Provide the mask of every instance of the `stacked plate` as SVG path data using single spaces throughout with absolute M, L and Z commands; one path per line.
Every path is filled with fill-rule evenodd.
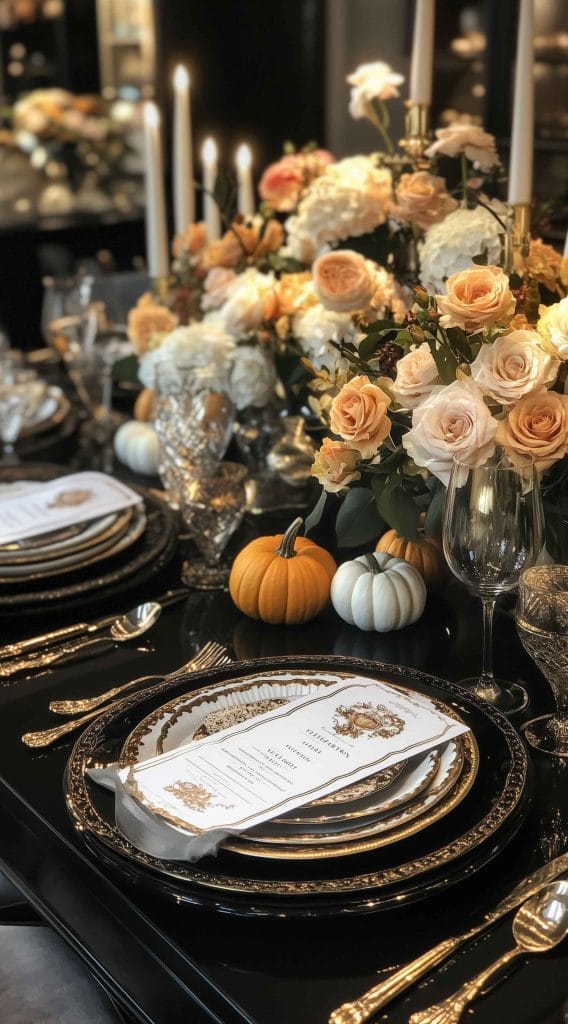
M 60 425 L 64 421 L 71 411 L 71 404 L 60 387 L 48 385 L 45 390 L 45 395 L 32 421 L 22 431 L 21 437 L 26 438 L 51 431 Z
M 145 568 L 159 569 L 172 552 L 175 539 L 170 513 L 162 504 L 147 496 L 135 506 L 81 523 L 0 546 L 0 608 L 8 610 L 26 609 L 38 605 L 85 597 L 111 585 L 126 581 Z M 38 486 L 38 479 L 2 481 L 3 473 L 0 477 L 0 498 L 21 495 Z
M 69 809 L 84 838 L 108 865 L 125 871 L 129 878 L 174 895 L 177 900 L 219 907 L 232 913 L 289 916 L 325 916 L 390 908 L 426 896 L 469 875 L 488 861 L 510 840 L 524 818 L 528 806 L 527 758 L 515 731 L 501 715 L 449 683 L 411 670 L 338 657 L 280 658 L 267 668 L 267 662 L 215 670 L 204 687 L 187 695 L 180 684 L 177 695 L 164 704 L 159 700 L 164 687 L 125 699 L 119 708 L 106 713 L 79 739 L 70 760 L 66 783 Z M 127 842 L 114 824 L 114 800 L 87 779 L 86 768 L 104 743 L 105 758 L 122 731 L 123 739 L 114 754 L 125 766 L 210 734 L 356 674 L 393 684 L 467 724 L 471 730 L 454 740 L 227 841 L 216 858 L 205 858 L 196 864 L 161 860 L 145 855 Z

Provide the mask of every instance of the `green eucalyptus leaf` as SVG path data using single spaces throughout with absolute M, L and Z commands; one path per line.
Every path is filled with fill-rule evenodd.
M 383 487 L 381 478 L 375 477 L 372 484 L 378 511 L 380 515 L 390 527 L 395 529 L 402 536 L 411 541 L 417 540 L 420 509 L 412 497 L 405 490 L 402 479 L 393 475 Z M 390 482 L 394 480 L 394 485 Z
M 446 494 L 446 489 L 440 480 L 437 480 L 435 485 L 425 518 L 424 529 L 425 535 L 440 538 L 442 534 L 442 528 L 443 516 Z
M 379 536 L 384 525 L 379 515 L 374 495 L 372 491 L 366 488 L 352 488 L 347 494 L 342 503 L 336 518 L 336 533 L 338 546 L 346 548 L 362 546 L 376 540 Z

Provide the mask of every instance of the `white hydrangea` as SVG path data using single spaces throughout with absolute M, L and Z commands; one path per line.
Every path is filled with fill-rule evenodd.
M 242 410 L 250 406 L 261 408 L 267 405 L 273 396 L 277 380 L 273 359 L 271 353 L 257 346 L 241 345 L 236 347 L 232 355 L 229 382 L 229 395 L 238 410 Z
M 226 291 L 226 300 L 214 314 L 207 314 L 206 318 L 221 325 L 236 339 L 250 336 L 261 324 L 265 316 L 265 308 L 275 287 L 275 279 L 273 273 L 265 274 L 252 267 L 235 277 L 229 284 Z
M 421 269 L 420 278 L 424 287 L 429 291 L 441 294 L 445 293 L 445 280 L 453 274 L 464 270 L 473 265 L 473 257 L 479 256 L 486 250 L 488 265 L 499 265 L 501 258 L 503 228 L 495 216 L 484 207 L 478 206 L 473 209 L 465 209 L 461 208 L 446 216 L 444 220 L 428 229 L 423 243 L 419 250 Z M 503 218 L 503 207 L 499 204 L 494 202 L 490 204 L 497 214 Z
M 392 202 L 392 178 L 389 170 L 377 167 L 374 158 L 365 156 L 355 156 L 330 164 L 320 176 L 314 180 L 300 203 L 296 214 L 288 219 L 285 226 L 288 238 L 287 252 L 295 258 L 309 264 L 326 245 L 334 245 L 343 240 L 370 232 L 385 222 Z
M 176 328 L 164 338 L 159 346 L 147 352 L 140 360 L 138 375 L 141 382 L 145 387 L 155 388 L 157 384 L 157 374 L 161 369 L 163 378 L 166 373 L 171 374 L 174 384 L 176 372 L 203 367 L 211 367 L 212 373 L 217 376 L 220 383 L 224 382 L 229 370 L 231 357 L 235 346 L 234 338 L 219 324 L 203 321 Z
M 331 372 L 346 370 L 350 364 L 329 342 L 343 342 L 358 345 L 364 336 L 358 329 L 348 313 L 339 313 L 325 309 L 320 303 L 311 307 L 305 312 L 294 317 L 292 327 L 294 336 L 299 342 L 306 356 L 318 371 L 324 367 Z

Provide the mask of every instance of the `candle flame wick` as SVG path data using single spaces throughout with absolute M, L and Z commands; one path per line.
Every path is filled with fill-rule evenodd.
M 174 74 L 174 85 L 176 89 L 183 90 L 189 87 L 190 81 L 190 77 L 187 68 L 182 65 L 177 65 Z
M 217 146 L 213 138 L 209 137 L 205 141 L 202 148 L 202 158 L 204 162 L 210 164 L 216 162 L 217 158 Z
M 241 144 L 238 148 L 236 154 L 236 165 L 239 170 L 246 170 L 250 168 L 252 163 L 252 153 L 250 147 L 246 144 Z

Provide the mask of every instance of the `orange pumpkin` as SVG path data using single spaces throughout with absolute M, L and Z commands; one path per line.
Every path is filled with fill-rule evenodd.
M 390 528 L 379 540 L 376 546 L 376 551 L 384 552 L 403 559 L 407 561 L 418 569 L 428 587 L 434 589 L 442 585 L 448 576 L 449 572 L 443 550 L 442 544 L 439 539 L 421 534 L 418 540 L 410 541 L 398 534 L 396 530 Z
M 249 543 L 237 556 L 232 566 L 229 583 L 230 594 L 237 607 L 248 616 L 273 624 L 297 624 L 307 622 L 316 617 L 328 603 L 332 579 L 337 567 L 335 561 L 329 553 L 309 539 L 297 535 L 304 521 L 298 517 L 283 535 L 260 537 Z

